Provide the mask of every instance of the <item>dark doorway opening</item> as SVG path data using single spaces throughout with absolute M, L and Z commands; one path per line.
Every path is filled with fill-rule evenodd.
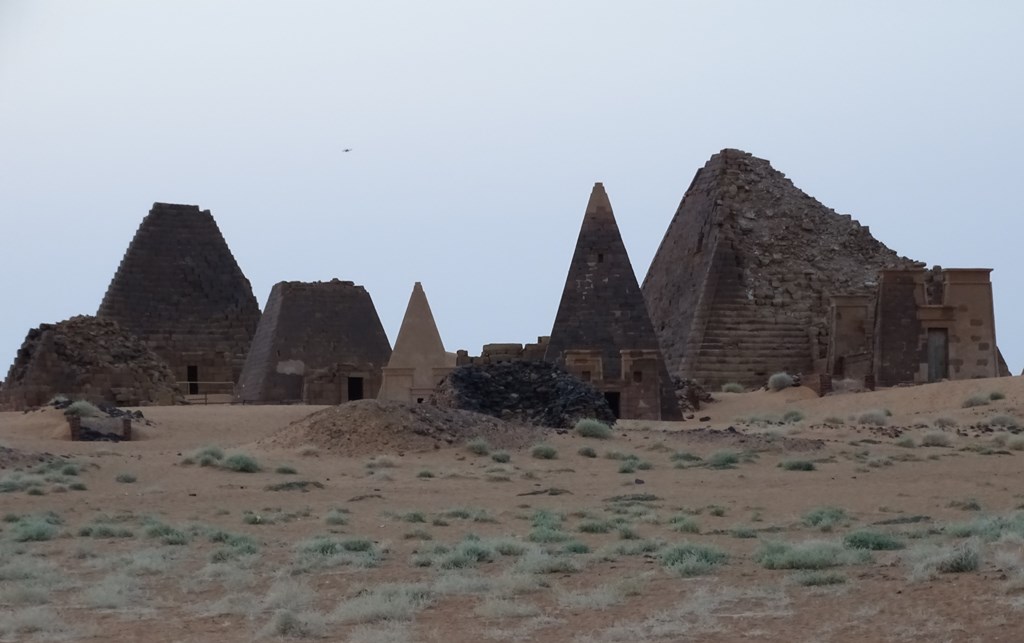
M 928 382 L 937 382 L 948 377 L 948 329 L 928 329 L 927 334 L 928 376 Z
M 604 396 L 610 407 L 612 412 L 616 418 L 620 418 L 620 404 L 621 396 L 619 392 L 605 392 Z
M 364 397 L 364 379 L 361 377 L 347 377 L 348 401 L 362 400 Z
M 188 395 L 196 395 L 199 393 L 198 374 L 198 367 L 195 365 L 187 365 L 187 371 Z

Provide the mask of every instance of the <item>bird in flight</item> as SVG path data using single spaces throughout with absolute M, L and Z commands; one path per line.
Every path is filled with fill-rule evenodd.
M 352 150 L 352 148 L 344 148 L 342 151 L 345 153 L 353 151 Z

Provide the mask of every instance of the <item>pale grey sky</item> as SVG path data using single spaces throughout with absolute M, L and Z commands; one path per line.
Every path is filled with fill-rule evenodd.
M 936 265 L 993 268 L 998 340 L 1015 374 L 1024 366 L 1024 310 L 1015 281 L 1024 235 L 1017 189 L 1024 172 L 1024 3 L 1000 1 L 948 2 L 515 1 L 347 2 L 0 0 L 0 376 L 4 376 L 29 327 L 83 313 L 94 313 L 126 247 L 154 201 L 189 203 L 211 210 L 262 306 L 275 281 L 347 279 L 367 286 L 393 342 L 413 283 L 422 280 L 447 347 L 478 351 L 486 341 L 528 341 L 549 333 L 591 185 L 603 180 L 640 280 L 693 174 L 715 151 L 732 146 L 768 159 L 805 191 L 839 212 L 852 214 L 896 252 Z

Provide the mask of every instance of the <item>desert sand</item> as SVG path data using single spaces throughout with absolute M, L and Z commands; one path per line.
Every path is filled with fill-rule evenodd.
M 1024 435 L 1015 435 L 1024 413 L 1024 378 L 1015 376 L 817 397 L 805 388 L 724 395 L 683 423 L 619 422 L 610 440 L 550 431 L 543 441 L 557 452 L 553 460 L 534 457 L 531 444 L 495 453 L 457 443 L 410 450 L 399 437 L 375 441 L 380 453 L 339 454 L 330 444 L 297 444 L 290 426 L 324 407 L 288 406 L 199 406 L 142 408 L 147 424 L 136 424 L 136 442 L 70 443 L 61 412 L 0 413 L 0 514 L 0 640 L 239 641 L 305 638 L 335 641 L 1020 641 L 1024 636 Z M 257 472 L 234 471 L 226 464 L 233 454 L 249 455 L 259 465 Z M 782 424 L 764 421 L 791 411 L 804 417 Z M 986 403 L 963 408 L 973 395 Z M 374 425 L 348 428 L 370 435 Z

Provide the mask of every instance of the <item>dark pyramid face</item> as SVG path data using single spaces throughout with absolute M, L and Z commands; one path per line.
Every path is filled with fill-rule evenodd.
M 124 329 L 142 339 L 169 363 L 179 380 L 236 381 L 260 316 L 259 308 L 249 283 L 237 264 L 210 212 L 194 206 L 156 203 L 140 225 L 100 305 L 98 316 L 114 320 Z
M 391 356 L 391 348 L 370 295 L 365 289 L 350 282 L 334 280 L 329 282 L 280 282 L 273 287 L 246 360 L 236 393 L 240 401 L 268 403 L 300 401 L 307 379 L 318 369 L 336 368 L 339 372 L 338 378 L 360 377 L 365 397 L 376 397 L 381 370 Z M 335 390 L 341 391 L 340 382 Z
M 632 266 L 624 245 L 607 195 L 602 184 L 597 182 L 593 189 L 586 211 L 547 350 L 546 361 L 558 362 L 564 350 L 601 350 L 606 360 L 605 373 L 617 373 L 622 349 L 658 349 L 658 343 Z
M 596 183 L 590 197 L 544 360 L 563 365 L 602 391 L 616 414 L 626 418 L 671 420 L 681 418 L 675 395 L 642 294 L 615 220 L 609 200 L 602 184 Z M 595 366 L 602 375 L 593 377 Z M 572 351 L 572 359 L 567 359 L 566 351 Z M 633 351 L 624 359 L 622 351 Z

